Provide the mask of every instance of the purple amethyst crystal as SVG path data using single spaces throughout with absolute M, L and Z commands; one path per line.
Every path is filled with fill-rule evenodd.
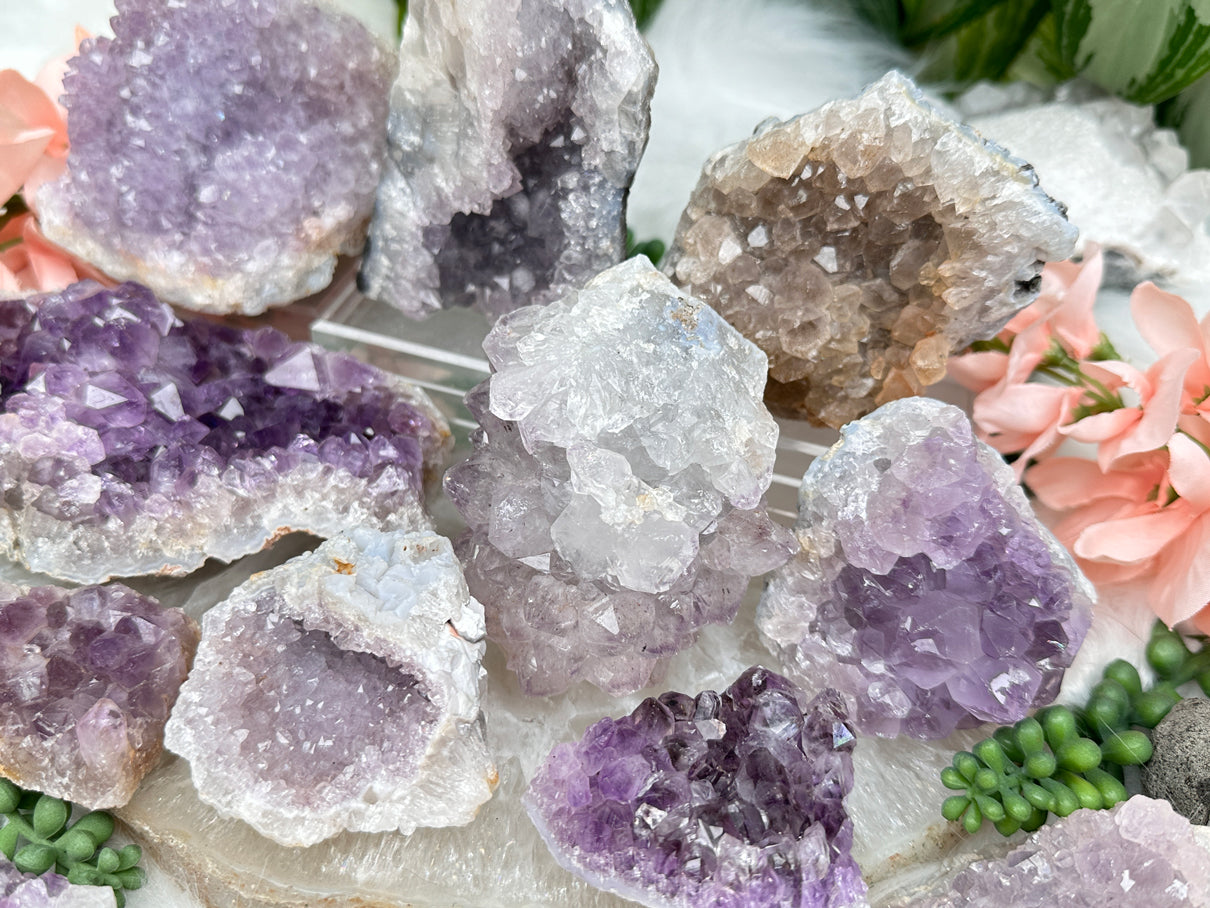
M 849 695 L 855 726 L 868 733 L 936 738 L 983 721 L 1008 724 L 1053 699 L 1089 625 L 1093 590 L 1066 552 L 1037 519 L 1010 469 L 994 451 L 974 438 L 969 421 L 959 409 L 935 400 L 916 398 L 892 402 L 844 428 L 841 441 L 813 463 L 802 480 L 796 529 L 802 551 L 774 575 L 757 610 L 762 639 L 779 655 L 790 676 L 807 686 L 832 686 Z
M 422 505 L 423 479 L 441 460 L 449 441 L 448 428 L 427 397 L 413 386 L 349 357 L 293 341 L 273 329 L 246 331 L 201 320 L 181 322 L 145 288 L 128 283 L 109 290 L 83 281 L 60 293 L 0 302 L 0 536 L 0 552 L 50 575 L 80 582 L 96 582 L 110 576 L 187 572 L 210 556 L 229 560 L 259 549 L 286 530 L 306 530 L 326 537 L 349 523 L 394 528 L 428 526 Z
M 838 696 L 830 692 L 817 697 L 803 714 L 792 685 L 780 676 L 754 666 L 721 694 L 706 690 L 695 697 L 673 692 L 647 699 L 628 717 L 598 721 L 579 742 L 557 745 L 536 774 L 524 798 L 528 812 L 559 863 L 599 887 L 655 908 L 710 906 L 864 906 L 865 886 L 851 854 L 852 828 L 842 801 L 853 785 L 852 735 L 846 727 Z
M 115 908 L 115 890 L 107 886 L 75 885 L 58 873 L 48 872 L 39 876 L 22 873 L 9 861 L 0 856 L 0 908 Z
M 118 15 L 110 21 L 116 36 L 85 41 L 64 82 L 70 150 L 66 175 L 39 191 L 38 206 L 44 232 L 56 242 L 118 278 L 142 281 L 164 299 L 207 311 L 256 313 L 317 291 L 331 282 L 337 254 L 356 252 L 362 244 L 381 167 L 393 54 L 355 19 L 315 0 L 117 0 Z
M 36 587 L 25 592 L 0 584 L 0 772 L 22 787 L 45 792 L 93 809 L 125 805 L 161 753 L 163 730 L 198 643 L 197 623 L 178 610 L 162 608 L 154 601 L 118 584 L 69 591 L 55 587 Z

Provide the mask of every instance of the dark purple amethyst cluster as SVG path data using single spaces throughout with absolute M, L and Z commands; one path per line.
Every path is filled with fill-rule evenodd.
M 197 647 L 199 631 L 195 622 L 179 610 L 168 609 L 120 584 L 71 590 L 41 586 L 26 591 L 0 584 L 0 764 L 4 774 L 22 786 L 46 792 L 94 809 L 124 805 L 161 753 L 164 727 Z
M 524 799 L 530 815 L 560 863 L 595 885 L 650 906 L 830 906 L 864 905 L 865 886 L 850 852 L 853 831 L 842 801 L 853 785 L 852 740 L 838 698 L 829 691 L 815 698 L 804 715 L 792 685 L 780 676 L 754 666 L 721 694 L 708 690 L 695 697 L 673 692 L 645 700 L 630 716 L 596 722 L 579 742 L 557 745 L 534 778 Z
M 0 482 L 5 504 L 0 516 L 0 543 L 35 570 L 86 583 L 112 576 L 191 569 L 209 555 L 230 559 L 257 550 L 286 528 L 329 535 L 347 523 L 368 523 L 383 529 L 428 525 L 422 509 L 423 476 L 440 461 L 449 433 L 424 393 L 352 358 L 293 341 L 274 329 L 246 331 L 201 320 L 181 321 L 144 287 L 127 283 L 111 290 L 83 281 L 60 293 L 0 303 Z

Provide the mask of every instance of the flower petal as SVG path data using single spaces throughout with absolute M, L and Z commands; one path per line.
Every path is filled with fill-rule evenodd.
M 1100 331 L 1093 316 L 1093 310 L 1103 271 L 1103 259 L 1099 247 L 1090 243 L 1086 250 L 1085 257 L 1062 296 L 1062 304 L 1051 317 L 1050 322 L 1053 330 L 1070 352 L 1078 359 L 1085 359 L 1100 340 Z
M 1171 352 L 1155 363 L 1147 372 L 1154 392 L 1149 400 L 1145 401 L 1142 417 L 1117 450 L 1115 458 L 1157 449 L 1166 445 L 1175 430 L 1183 399 L 1185 376 L 1190 367 L 1199 357 L 1198 351 L 1188 348 L 1183 348 Z
M 1171 542 L 1181 536 L 1196 520 L 1197 515 L 1190 507 L 1180 507 L 1180 502 L 1166 508 L 1149 513 L 1106 521 L 1089 527 L 1082 532 L 1076 542 L 1074 550 L 1079 557 L 1128 564 L 1156 556 Z
M 1203 612 L 1210 601 L 1210 558 L 1205 557 L 1210 548 L 1210 517 L 1204 515 L 1185 532 L 1178 536 L 1156 561 L 1150 591 L 1150 604 L 1158 616 L 1170 627 Z
M 45 152 L 53 136 L 53 132 L 48 129 L 31 129 L 7 136 L 0 134 L 0 205 L 21 189 L 28 175 L 33 171 Z
M 1204 511 L 1210 508 L 1210 458 L 1205 449 L 1189 437 L 1178 433 L 1172 437 L 1168 445 L 1170 461 L 1169 476 L 1173 489 L 1197 511 Z
M 947 375 L 969 390 L 980 392 L 994 385 L 1004 376 L 1008 361 L 1007 354 L 997 351 L 980 351 L 952 357 L 947 361 Z
M 1067 457 L 1056 457 L 1040 462 L 1026 473 L 1026 484 L 1045 506 L 1058 510 L 1068 510 L 1100 499 L 1117 498 L 1141 502 L 1154 485 L 1147 476 L 1135 471 L 1114 471 L 1104 474 L 1095 462 L 1083 458 Z

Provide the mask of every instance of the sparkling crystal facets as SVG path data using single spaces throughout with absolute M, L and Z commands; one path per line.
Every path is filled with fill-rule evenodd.
M 90 809 L 124 805 L 160 755 L 164 727 L 197 645 L 198 629 L 194 621 L 178 610 L 162 608 L 154 601 L 118 584 L 70 590 L 46 586 L 24 590 L 0 584 L 0 773 L 24 787 L 69 799 Z
M 482 606 L 470 597 L 449 540 L 430 533 L 388 534 L 359 529 L 248 581 L 203 618 L 203 643 L 166 733 L 166 746 L 188 760 L 199 795 L 222 813 L 245 821 L 262 834 L 286 845 L 310 845 L 344 830 L 411 832 L 417 827 L 467 824 L 495 786 L 496 773 L 484 742 L 480 711 L 484 627 Z
M 187 572 L 211 556 L 228 560 L 260 549 L 286 530 L 305 530 L 325 537 L 352 523 L 390 529 L 428 526 L 422 499 L 424 474 L 435 470 L 450 442 L 448 427 L 427 397 L 411 385 L 349 357 L 293 341 L 273 329 L 245 331 L 200 320 L 183 322 L 144 288 L 130 283 L 109 290 L 85 281 L 57 294 L 0 302 L 0 544 L 0 553 L 54 576 L 87 583 L 119 575 Z
M 583 678 L 613 693 L 637 689 L 648 683 L 670 654 L 691 643 L 696 627 L 733 620 L 749 579 L 783 562 L 794 548 L 788 533 L 767 518 L 762 499 L 771 479 L 778 428 L 761 401 L 766 357 L 707 307 L 678 290 L 643 257 L 613 267 L 550 306 L 520 309 L 498 322 L 483 344 L 495 373 L 469 395 L 466 402 L 480 423 L 471 457 L 448 472 L 445 489 L 471 528 L 460 544 L 471 589 L 487 608 L 489 633 L 505 650 L 527 693 L 554 693 Z
M 849 694 L 855 726 L 877 734 L 935 738 L 982 720 L 1008 724 L 1052 699 L 1089 625 L 1093 589 L 1052 535 L 1038 522 L 1011 470 L 994 451 L 974 438 L 969 422 L 961 410 L 934 400 L 919 398 L 892 402 L 844 428 L 840 442 L 808 468 L 800 489 L 796 531 L 802 551 L 774 575 L 761 600 L 757 616 L 762 638 L 781 658 L 790 675 L 808 687 L 831 686 Z
M 682 217 L 665 266 L 680 286 L 709 303 L 770 356 L 770 379 L 766 397 L 775 413 L 838 427 L 882 403 L 916 393 L 945 376 L 946 356 L 993 332 L 1035 296 L 1043 262 L 1068 257 L 1076 236 L 1059 207 L 1040 189 L 1031 168 L 930 107 L 908 79 L 891 72 L 855 100 L 834 102 L 811 114 L 760 129 L 753 138 L 718 152 L 708 163 Z
M 107 886 L 77 885 L 70 883 L 66 877 L 51 871 L 40 876 L 22 873 L 7 859 L 0 858 L 0 908 L 115 908 L 116 903 L 113 889 Z
M 320 290 L 332 280 L 337 255 L 361 249 L 381 166 L 393 54 L 355 19 L 315 0 L 117 0 L 118 15 L 110 21 L 116 37 L 88 39 L 72 63 L 64 83 L 70 146 L 67 171 L 58 182 L 46 185 L 36 196 L 42 228 L 51 239 L 117 278 L 144 282 L 164 299 L 206 311 L 256 313 Z
M 389 121 L 389 162 L 380 187 L 361 275 L 363 291 L 419 317 L 442 307 L 475 305 L 493 318 L 520 306 L 547 302 L 623 257 L 625 198 L 646 141 L 656 67 L 625 0 L 420 0 L 409 5 Z
M 838 698 L 829 693 L 817 697 L 803 714 L 789 681 L 760 667 L 750 669 L 721 694 L 708 690 L 694 697 L 673 692 L 645 700 L 630 716 L 596 722 L 579 742 L 557 745 L 535 776 L 525 796 L 526 808 L 558 862 L 595 885 L 654 908 L 705 906 L 864 906 L 865 886 L 850 852 L 853 831 L 842 801 L 853 785 L 852 735 L 846 727 Z

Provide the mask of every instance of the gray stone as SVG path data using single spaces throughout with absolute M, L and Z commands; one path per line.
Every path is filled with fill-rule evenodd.
M 1153 757 L 1142 769 L 1143 792 L 1155 798 L 1162 798 L 1170 802 L 1175 810 L 1195 824 L 1210 825 L 1210 699 L 1190 698 L 1177 703 L 1152 733 Z

